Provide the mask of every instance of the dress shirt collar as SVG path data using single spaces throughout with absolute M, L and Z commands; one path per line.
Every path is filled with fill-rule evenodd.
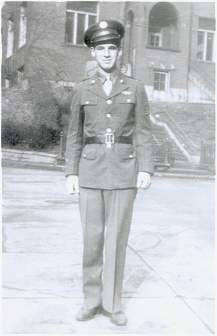
M 98 68 L 95 75 L 96 75 L 97 78 L 104 84 L 106 80 L 110 79 L 112 82 L 114 84 L 116 80 L 120 75 L 120 71 L 117 69 L 111 73 L 106 76 L 106 74 L 99 69 L 101 68 Z

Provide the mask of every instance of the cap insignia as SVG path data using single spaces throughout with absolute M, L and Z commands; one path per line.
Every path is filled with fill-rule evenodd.
M 108 27 L 108 23 L 106 21 L 102 21 L 99 23 L 99 27 L 102 29 L 104 29 Z

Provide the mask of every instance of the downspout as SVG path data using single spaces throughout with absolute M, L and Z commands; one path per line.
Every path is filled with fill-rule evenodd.
M 127 4 L 128 3 L 125 2 L 121 3 L 120 8 L 120 19 L 124 25 L 125 27 L 126 25 L 126 10 Z M 122 49 L 122 55 L 120 61 L 120 66 L 122 69 L 122 67 L 125 63 L 125 52 L 126 54 L 125 40 L 126 36 L 123 40 Z
M 192 52 L 191 54 L 192 48 L 192 29 L 193 13 L 193 6 L 191 2 L 190 5 L 190 16 L 189 33 L 189 38 L 188 55 L 188 59 L 187 76 L 187 102 L 189 102 L 189 82 L 190 78 L 189 78 L 191 67 L 191 60 Z

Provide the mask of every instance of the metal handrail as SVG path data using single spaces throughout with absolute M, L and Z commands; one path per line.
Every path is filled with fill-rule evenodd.
M 167 112 L 165 112 L 167 118 L 173 129 L 175 129 L 176 136 L 180 139 L 178 140 L 180 140 L 186 144 L 187 142 L 188 147 L 193 147 L 194 149 L 198 149 L 198 147 L 189 137 L 181 128 L 177 123 L 173 117 Z
M 173 131 L 171 129 L 165 122 L 161 122 L 157 121 L 156 120 L 153 116 L 152 114 L 150 117 L 150 118 L 153 124 L 160 126 L 162 126 L 165 130 L 172 141 L 174 141 L 176 145 L 189 162 L 191 161 L 191 156 L 188 151 L 184 147 L 177 138 Z

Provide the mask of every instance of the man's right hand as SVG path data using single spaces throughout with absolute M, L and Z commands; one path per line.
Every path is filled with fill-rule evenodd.
M 79 193 L 79 183 L 78 176 L 76 175 L 68 175 L 66 178 L 66 187 L 69 194 L 72 194 Z

